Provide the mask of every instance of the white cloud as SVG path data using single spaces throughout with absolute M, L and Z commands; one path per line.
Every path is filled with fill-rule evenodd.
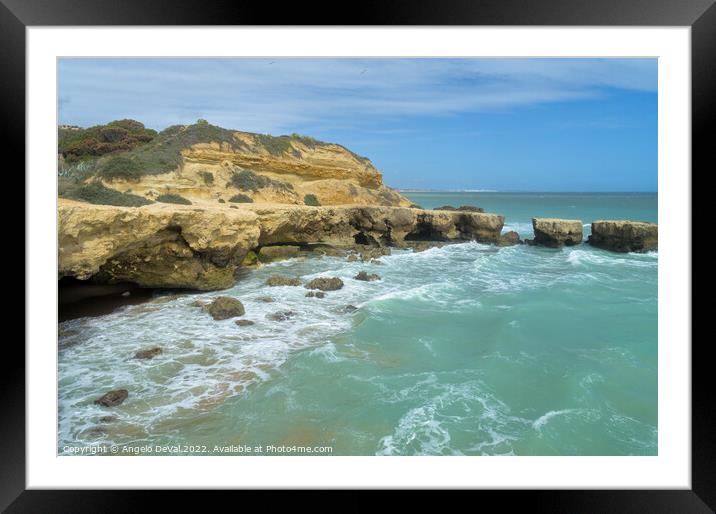
M 360 125 L 413 115 L 438 116 L 498 109 L 514 109 L 531 105 L 596 98 L 614 88 L 641 91 L 656 91 L 656 60 L 633 59 L 339 59 L 67 59 L 60 62 L 61 122 L 87 125 L 127 117 L 136 118 L 155 128 L 206 118 L 218 125 L 262 132 L 283 133 L 302 127 L 332 124 Z

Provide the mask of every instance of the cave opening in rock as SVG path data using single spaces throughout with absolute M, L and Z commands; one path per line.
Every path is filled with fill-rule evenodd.
M 108 314 L 123 305 L 142 303 L 151 299 L 156 289 L 142 288 L 133 283 L 103 284 L 95 282 L 91 279 L 83 281 L 73 277 L 64 277 L 58 280 L 58 322 L 81 317 Z
M 372 236 L 368 235 L 361 231 L 354 235 L 354 239 L 355 243 L 359 245 L 374 246 L 380 246 L 379 242 Z
M 409 233 L 404 238 L 405 241 L 447 241 L 448 239 L 445 234 L 435 228 L 432 223 L 425 221 L 419 221 L 416 225 L 416 229 Z

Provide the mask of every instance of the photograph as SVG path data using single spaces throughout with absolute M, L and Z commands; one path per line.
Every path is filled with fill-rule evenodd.
M 658 456 L 658 304 L 659 62 L 658 58 L 354 57 L 57 57 L 57 456 Z

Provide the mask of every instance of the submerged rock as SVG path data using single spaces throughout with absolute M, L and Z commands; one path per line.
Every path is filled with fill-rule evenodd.
M 297 286 L 301 285 L 300 279 L 296 278 L 288 277 L 277 275 L 273 275 L 266 280 L 266 285 L 273 287 L 280 286 Z
M 250 326 L 255 324 L 255 322 L 250 320 L 238 319 L 240 320 L 235 320 L 236 325 L 241 326 Z
M 280 311 L 266 315 L 267 319 L 274 321 L 285 321 L 290 319 L 297 314 L 293 311 L 288 310 L 284 311 Z
M 121 389 L 117 390 L 113 390 L 106 393 L 100 398 L 95 400 L 94 403 L 100 405 L 107 407 L 111 407 L 119 405 L 127 399 L 128 395 L 128 391 L 125 389 Z
M 142 350 L 136 352 L 134 358 L 137 359 L 151 359 L 158 355 L 162 354 L 162 349 L 159 347 L 155 347 L 150 349 Z
M 103 416 L 98 419 L 98 421 L 101 423 L 111 423 L 116 421 L 118 419 L 114 416 Z
M 498 243 L 498 246 L 509 246 L 521 244 L 522 242 L 519 237 L 519 234 L 515 231 L 509 231 L 508 233 L 502 234 Z
M 192 302 L 191 301 L 190 306 L 201 308 L 205 308 L 209 305 L 208 302 L 201 300 L 196 300 Z
M 355 280 L 364 281 L 372 281 L 381 280 L 380 276 L 376 274 L 369 274 L 365 271 L 360 271 L 354 278 Z
M 658 225 L 653 223 L 622 220 L 598 220 L 591 223 L 591 234 L 588 239 L 589 244 L 596 247 L 618 252 L 646 252 L 658 249 Z
M 340 278 L 334 277 L 319 277 L 312 280 L 304 286 L 308 289 L 318 289 L 324 291 L 330 291 L 337 290 L 342 288 L 344 284 Z
M 557 248 L 565 245 L 570 246 L 581 244 L 583 236 L 583 225 L 581 220 L 572 220 L 549 218 L 533 218 L 532 221 L 534 233 L 534 240 L 528 240 L 528 244 Z
M 358 310 L 358 307 L 348 304 L 350 305 L 347 305 L 342 308 L 342 312 L 346 313 L 350 313 L 354 312 Z
M 208 307 L 207 310 L 212 317 L 216 320 L 222 320 L 234 317 L 242 316 L 245 312 L 244 306 L 238 299 L 224 296 L 220 296 L 213 301 Z
M 321 291 L 310 291 L 305 294 L 306 297 L 325 298 L 325 293 Z
M 270 303 L 274 302 L 274 299 L 272 297 L 266 296 L 261 296 L 256 298 L 257 301 L 265 303 Z

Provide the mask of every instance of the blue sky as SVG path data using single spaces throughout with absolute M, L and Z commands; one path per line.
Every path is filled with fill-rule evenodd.
M 123 118 L 134 118 L 157 130 L 203 118 L 222 127 L 277 135 L 299 133 L 338 143 L 370 158 L 383 173 L 385 182 L 392 187 L 444 189 L 487 189 L 505 191 L 657 191 L 657 59 L 204 59 L 103 59 L 59 59 L 59 123 L 89 126 Z

